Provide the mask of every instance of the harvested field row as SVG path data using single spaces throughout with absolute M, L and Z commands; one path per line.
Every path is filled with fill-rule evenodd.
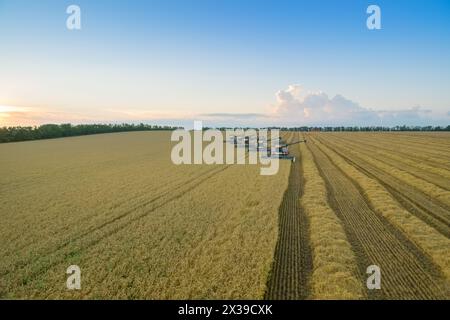
M 307 146 L 302 144 L 300 147 L 301 151 L 302 165 L 304 177 L 304 192 L 301 198 L 301 202 L 309 221 L 309 231 L 312 254 L 312 264 L 313 268 L 310 280 L 311 293 L 309 298 L 318 299 L 359 299 L 365 297 L 365 291 L 363 287 L 364 280 L 360 276 L 355 255 L 339 220 L 336 215 L 327 203 L 327 192 L 325 184 L 319 173 L 314 161 L 313 157 Z
M 308 297 L 309 293 L 309 281 L 312 265 L 311 253 L 309 243 L 309 237 L 308 222 L 304 211 L 300 204 L 299 199 L 303 193 L 303 177 L 300 173 L 301 168 L 300 165 L 301 160 L 298 145 L 294 145 L 292 149 L 292 154 L 296 156 L 297 160 L 290 165 L 289 185 L 283 197 L 279 210 L 279 225 L 278 238 L 271 272 L 267 286 L 266 299 L 304 299 Z M 291 133 L 286 137 L 288 141 L 293 141 L 294 135 Z
M 400 136 L 412 136 L 427 137 L 431 137 L 435 138 L 444 139 L 448 138 L 448 133 L 446 132 L 426 131 L 412 131 L 414 132 L 408 131 L 399 131 L 401 132 L 396 132 L 394 133 Z
M 374 211 L 360 190 L 348 176 L 355 176 L 355 172 L 361 174 L 352 167 L 345 167 L 342 162 L 329 152 L 324 153 L 325 148 L 317 146 L 317 141 L 308 136 L 308 141 L 315 141 L 309 145 L 329 189 L 329 202 L 343 223 L 344 228 L 358 258 L 361 272 L 365 272 L 365 268 L 372 264 L 378 265 L 383 271 L 383 284 L 381 292 L 369 292 L 369 297 L 376 298 L 404 299 L 409 298 L 437 298 L 446 296 L 447 290 L 442 279 L 430 259 L 419 250 L 396 228 L 382 215 Z M 369 196 L 377 191 L 369 189 L 364 193 Z M 362 175 L 360 178 L 371 180 Z
M 396 142 L 389 136 L 382 134 L 373 135 L 369 134 L 364 135 L 360 134 L 351 135 L 342 133 L 330 134 L 332 137 L 336 136 L 346 140 L 347 141 L 357 141 L 363 144 L 370 144 L 373 146 L 396 152 L 397 153 L 413 160 L 420 161 L 424 161 L 437 167 L 449 170 L 450 168 L 450 162 L 449 157 L 445 156 L 430 147 L 427 151 L 424 150 L 424 146 L 421 144 L 406 145 L 401 141 Z
M 365 162 L 352 154 L 344 153 L 340 150 L 332 146 L 325 143 L 328 147 L 338 154 L 357 169 L 369 176 L 377 179 L 379 183 L 383 185 L 408 211 L 417 215 L 422 219 L 448 237 L 450 222 L 450 213 L 446 208 L 442 207 L 440 203 L 418 190 L 389 175 L 389 174 Z
M 370 177 L 374 178 L 390 192 L 403 207 L 440 232 L 448 238 L 450 235 L 450 212 L 433 199 L 415 188 L 412 187 L 393 177 L 387 173 L 367 163 L 354 154 L 346 152 L 336 146 L 326 139 L 318 138 L 321 142 L 340 156 L 353 166 Z
M 426 164 L 422 161 L 415 161 L 408 158 L 407 157 L 394 154 L 394 151 L 390 152 L 383 150 L 380 146 L 363 143 L 358 140 L 354 140 L 350 141 L 342 138 L 342 136 L 327 137 L 330 142 L 339 143 L 340 146 L 343 145 L 357 151 L 362 154 L 376 159 L 386 164 L 408 172 L 419 178 L 427 181 L 447 190 L 450 190 L 450 170 L 445 169 Z
M 449 252 L 450 246 L 450 240 L 422 221 L 415 217 L 410 213 L 401 207 L 383 187 L 379 183 L 363 174 L 327 147 L 322 144 L 315 139 L 313 139 L 315 145 L 319 147 L 322 152 L 326 153 L 336 166 L 357 183 L 373 208 L 380 217 L 384 217 L 394 226 L 403 232 L 406 237 L 412 241 L 430 257 L 431 261 L 424 256 L 418 255 L 419 260 L 426 262 L 416 271 L 419 275 L 420 270 L 432 270 L 433 263 L 438 266 L 439 270 L 446 279 L 443 283 L 447 286 L 450 278 L 450 256 Z M 404 254 L 409 251 L 404 247 Z M 439 274 L 434 277 L 439 279 Z M 412 246 L 408 245 L 411 251 Z M 442 293 L 442 287 L 440 292 Z
M 444 150 L 444 148 L 450 147 L 450 143 L 449 140 L 450 136 L 449 132 L 433 133 L 427 134 L 418 132 L 410 133 L 393 133 L 380 132 L 374 133 L 363 134 L 366 138 L 381 137 L 385 138 L 394 143 L 405 143 L 415 148 L 422 145 L 426 147 L 430 145 L 430 149 L 439 149 L 448 152 L 448 148 Z
M 442 184 L 446 187 L 448 187 L 450 179 L 450 170 L 424 162 L 423 160 L 414 160 L 411 156 L 399 155 L 398 149 L 386 149 L 384 145 L 380 143 L 368 143 L 359 139 L 348 140 L 348 137 L 341 135 L 331 135 L 328 140 L 331 141 L 338 141 L 352 147 L 356 150 L 370 152 L 370 154 L 379 156 L 379 159 L 383 159 L 392 165 L 395 164 L 403 166 L 416 174 L 420 174 L 426 177 L 429 176 L 436 180 L 438 183 Z
M 450 191 L 445 190 L 433 184 L 416 177 L 413 175 L 403 170 L 398 169 L 392 166 L 375 159 L 372 157 L 360 153 L 354 149 L 348 147 L 344 144 L 336 144 L 343 150 L 347 152 L 355 154 L 363 160 L 380 169 L 386 172 L 398 179 L 412 186 L 425 193 L 439 201 L 448 207 L 450 207 Z

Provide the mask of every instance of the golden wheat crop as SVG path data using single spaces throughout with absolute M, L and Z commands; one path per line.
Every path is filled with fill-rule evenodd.
M 1 222 L 0 298 L 175 298 L 262 298 L 277 241 L 278 207 L 287 184 L 289 163 L 282 163 L 278 175 L 261 177 L 258 165 L 172 165 L 170 158 L 171 145 L 169 132 L 139 132 L 101 135 L 17 143 L 0 145 L 0 216 Z M 82 287 L 80 291 L 68 291 L 66 287 L 66 268 L 73 264 L 81 267 Z
M 170 132 L 155 131 L 108 134 L 5 144 L 0 145 L 0 298 L 94 299 L 105 298 L 132 299 L 273 299 L 353 299 L 450 298 L 450 185 L 448 181 L 450 174 L 450 134 L 441 133 L 311 133 L 306 135 L 307 143 L 290 145 L 290 153 L 298 158 L 296 162 L 281 160 L 278 175 L 260 176 L 260 165 L 176 165 L 171 162 Z M 366 268 L 371 264 L 380 265 L 382 272 L 381 290 L 366 290 Z M 81 267 L 82 281 L 81 291 L 66 289 L 67 269 L 71 264 Z M 299 133 L 284 133 L 284 139 L 290 143 L 299 140 Z

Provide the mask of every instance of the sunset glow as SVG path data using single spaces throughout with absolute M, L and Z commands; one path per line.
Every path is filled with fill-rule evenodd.
M 0 105 L 0 112 L 1 116 L 5 116 L 5 113 L 15 112 L 19 112 L 24 111 L 24 108 L 21 108 L 13 106 Z

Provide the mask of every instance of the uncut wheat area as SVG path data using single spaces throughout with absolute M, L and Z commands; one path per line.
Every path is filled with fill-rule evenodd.
M 0 298 L 7 299 L 168 299 L 263 298 L 278 236 L 278 208 L 288 184 L 290 162 L 281 162 L 278 174 L 271 176 L 261 176 L 259 165 L 173 165 L 170 156 L 173 145 L 170 141 L 170 132 L 158 131 L 107 134 L 4 144 L 0 146 Z M 81 290 L 68 290 L 66 269 L 72 265 L 80 266 L 81 273 Z

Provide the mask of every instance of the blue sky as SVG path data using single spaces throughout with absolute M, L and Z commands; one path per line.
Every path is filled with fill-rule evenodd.
M 379 124 L 384 118 L 387 124 L 450 124 L 450 1 L 215 1 L 211 0 L 185 1 L 80 1 L 47 1 L 0 0 L 0 125 L 21 124 L 35 124 L 47 122 L 176 121 L 198 119 L 223 124 L 238 122 L 253 124 L 284 123 L 288 125 L 318 124 L 337 125 Z M 80 5 L 82 30 L 69 32 L 66 27 L 66 8 L 71 4 Z M 380 5 L 382 30 L 366 29 L 367 9 L 370 4 Z M 337 94 L 346 100 L 334 99 Z

